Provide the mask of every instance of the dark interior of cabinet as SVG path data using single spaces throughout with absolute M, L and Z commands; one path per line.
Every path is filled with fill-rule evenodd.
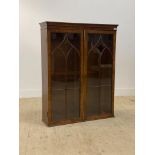
M 62 120 L 75 119 L 80 117 L 80 103 L 79 105 L 80 99 L 80 34 L 76 33 L 51 33 L 51 41 L 52 49 L 51 53 L 52 61 L 52 91 L 52 119 L 55 121 Z
M 112 84 L 112 63 L 113 39 L 113 35 L 109 34 L 88 34 L 88 59 L 87 76 L 88 74 L 87 80 L 88 78 L 87 87 L 87 110 L 86 114 L 89 118 L 89 116 L 98 115 L 96 116 L 101 115 L 105 113 L 111 113 L 112 111 L 111 107 L 112 103 L 111 104 Z
M 76 33 L 51 33 L 51 41 L 52 49 L 51 53 L 52 59 L 52 119 L 56 121 L 61 120 L 73 119 L 80 118 L 80 103 L 79 105 L 80 99 L 80 35 Z M 112 50 L 113 36 L 109 34 L 88 34 L 88 64 L 87 73 L 88 77 L 87 84 L 86 115 L 87 117 L 95 115 L 101 115 L 105 113 L 111 113 L 111 95 L 112 87 L 111 89 L 112 79 Z

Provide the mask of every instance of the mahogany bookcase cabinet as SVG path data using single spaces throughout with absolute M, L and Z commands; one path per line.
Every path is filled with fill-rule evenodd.
M 115 58 L 116 36 L 117 25 L 99 24 L 68 23 L 56 22 L 40 22 L 41 30 L 41 40 L 42 62 L 42 120 L 49 126 L 53 126 L 84 121 L 110 117 L 114 117 L 114 89 L 115 67 Z

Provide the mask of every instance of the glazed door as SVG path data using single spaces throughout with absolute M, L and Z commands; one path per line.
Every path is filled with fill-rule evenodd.
M 61 122 L 81 120 L 82 118 L 82 101 L 81 97 L 82 87 L 81 88 L 82 82 L 81 77 L 82 77 L 83 55 L 83 31 L 79 30 L 73 30 L 63 29 L 61 30 L 53 30 L 48 33 L 49 37 L 50 45 L 49 50 L 50 48 L 49 65 L 51 65 L 47 68 L 51 69 L 49 72 L 49 82 L 51 87 L 49 89 L 49 97 L 51 102 L 49 104 L 50 109 L 49 114 L 51 120 L 49 121 L 54 122 Z
M 84 70 L 85 76 L 85 89 L 86 93 L 85 104 L 85 119 L 92 119 L 100 117 L 109 116 L 113 115 L 113 103 L 114 79 L 114 53 L 115 31 L 87 30 L 86 29 L 84 33 L 85 39 L 85 52 L 84 59 L 86 63 Z

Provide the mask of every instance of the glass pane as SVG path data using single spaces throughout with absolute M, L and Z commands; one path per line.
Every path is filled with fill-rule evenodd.
M 79 109 L 80 111 L 79 102 L 80 102 L 79 99 L 79 89 L 71 89 L 69 90 L 68 88 L 67 93 L 67 98 L 68 104 L 67 102 L 68 107 L 67 105 L 67 110 L 68 118 L 72 119 L 80 117 L 79 116 Z
M 100 113 L 100 109 L 99 100 L 100 100 L 99 95 L 99 89 L 100 91 L 99 87 L 88 87 L 87 100 L 87 106 L 86 111 L 87 109 L 87 116 L 99 115 L 97 114 Z
M 80 95 L 79 91 L 80 85 L 80 34 L 78 33 L 51 33 L 51 37 L 52 51 L 51 50 L 52 58 L 52 117 L 53 121 L 72 119 L 75 119 L 80 117 L 79 104 L 80 106 L 80 99 L 79 101 Z
M 87 116 L 100 115 L 106 113 L 111 113 L 111 94 L 112 86 L 111 88 L 112 80 L 112 54 L 113 48 L 112 50 L 113 39 L 113 35 L 111 34 L 88 34 L 88 62 L 87 72 L 88 76 L 87 89 Z
M 52 104 L 53 102 L 52 107 L 52 111 L 54 115 L 53 114 L 53 119 L 56 120 L 63 120 L 66 116 L 66 112 L 65 114 L 66 109 L 64 99 L 65 101 L 65 91 L 63 90 L 54 90 L 53 88 L 52 93 Z
M 100 102 L 101 100 L 101 113 L 108 112 L 106 113 L 111 113 L 111 86 L 105 85 L 106 86 L 102 86 L 101 89 Z

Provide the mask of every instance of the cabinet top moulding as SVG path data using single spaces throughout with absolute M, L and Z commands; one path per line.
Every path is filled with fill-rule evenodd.
M 117 30 L 117 26 L 119 25 L 115 24 L 100 24 L 84 23 L 75 23 L 59 22 L 54 22 L 46 21 L 41 23 L 40 22 L 41 29 L 51 28 L 56 27 L 62 27 L 60 26 L 67 27 L 73 27 L 71 28 L 75 27 L 78 28 L 76 27 L 84 29 L 85 28 L 101 28 L 105 30 Z

